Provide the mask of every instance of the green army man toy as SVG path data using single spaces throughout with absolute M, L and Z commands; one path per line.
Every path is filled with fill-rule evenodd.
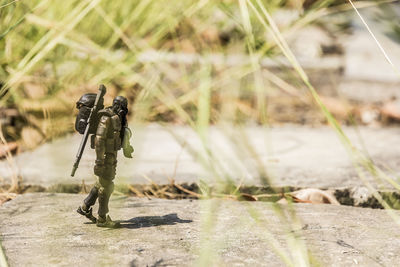
M 94 169 L 94 173 L 98 178 L 96 183 L 91 190 L 89 194 L 84 200 L 82 205 L 76 211 L 101 227 L 115 228 L 120 226 L 118 222 L 112 221 L 108 213 L 108 206 L 109 200 L 114 188 L 113 180 L 116 174 L 117 156 L 117 152 L 122 148 L 125 157 L 132 158 L 131 154 L 133 149 L 129 142 L 131 136 L 131 132 L 127 124 L 128 103 L 126 98 L 122 96 L 117 96 L 113 101 L 112 106 L 104 108 L 103 103 L 103 97 L 106 91 L 104 86 L 100 85 L 99 94 L 86 94 L 81 97 L 77 103 L 77 107 L 79 110 L 75 125 L 76 130 L 84 136 L 79 149 L 71 176 L 74 176 L 87 141 L 90 134 L 91 148 L 95 149 L 96 155 L 96 159 Z M 92 213 L 92 207 L 95 203 L 97 199 L 99 204 L 98 215 L 97 219 Z

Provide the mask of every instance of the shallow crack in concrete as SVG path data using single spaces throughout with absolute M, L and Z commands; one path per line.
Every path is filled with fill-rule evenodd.
M 196 183 L 184 183 L 180 184 L 172 184 L 124 185 L 120 184 L 116 186 L 114 195 L 121 195 L 139 197 L 170 199 L 178 200 L 185 199 L 197 199 L 201 198 L 201 191 L 199 187 Z M 290 187 L 248 186 L 242 186 L 232 195 L 233 188 L 227 187 L 225 191 L 220 192 L 216 195 L 210 194 L 211 198 L 218 198 L 229 197 L 234 200 L 247 201 L 276 202 L 285 197 L 290 197 L 291 193 L 308 188 Z M 332 192 L 332 194 L 341 205 L 380 209 L 384 208 L 366 187 L 354 187 L 350 188 L 330 189 L 320 189 L 324 192 Z M 19 193 L 21 194 L 46 192 L 51 193 L 61 193 L 86 194 L 89 192 L 92 185 L 80 184 L 56 184 L 47 188 L 39 185 L 29 185 L 21 186 Z M 378 191 L 384 201 L 388 203 L 391 208 L 400 210 L 400 193 L 395 190 L 386 190 L 382 191 Z M 209 189 L 210 192 L 216 192 L 212 186 Z M 8 188 L 6 184 L 3 188 Z

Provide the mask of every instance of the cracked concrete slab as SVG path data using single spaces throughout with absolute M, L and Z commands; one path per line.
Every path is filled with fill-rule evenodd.
M 178 201 L 155 199 L 151 200 L 135 198 L 113 196 L 111 202 L 111 217 L 122 221 L 122 229 L 106 229 L 97 227 L 75 212 L 85 195 L 37 193 L 22 195 L 0 207 L 0 237 L 10 266 L 174 266 L 191 266 L 198 260 L 201 253 L 200 247 L 210 249 L 207 258 L 217 265 L 236 266 L 252 265 L 259 266 L 283 266 L 283 261 L 271 248 L 272 240 L 288 255 L 294 251 L 287 243 L 287 230 L 295 233 L 306 246 L 314 259 L 314 263 L 319 263 L 323 266 L 395 266 L 400 260 L 400 240 L 399 227 L 392 219 L 385 210 L 364 209 L 345 206 L 300 204 L 293 205 L 301 222 L 289 229 L 282 218 L 277 215 L 270 203 L 252 202 L 239 202 L 223 200 Z M 204 224 L 206 218 L 211 218 L 210 235 L 206 234 Z M 256 223 L 250 212 L 259 214 L 260 223 Z M 208 209 L 214 210 L 214 215 L 208 216 Z M 400 216 L 400 211 L 394 211 L 395 216 Z
M 115 183 L 145 184 L 149 183 L 148 178 L 160 184 L 169 183 L 169 178 L 173 178 L 178 182 L 197 182 L 202 179 L 212 184 L 219 179 L 229 178 L 238 183 L 242 180 L 245 185 L 260 185 L 260 164 L 272 178 L 272 184 L 279 186 L 287 186 L 333 188 L 358 186 L 363 185 L 354 170 L 349 156 L 333 130 L 327 127 L 317 128 L 290 126 L 269 128 L 263 127 L 247 127 L 243 129 L 226 127 L 212 127 L 207 136 L 209 143 L 208 147 L 203 145 L 200 136 L 188 127 L 174 127 L 166 128 L 156 125 L 151 125 L 144 127 L 133 127 L 135 153 L 133 159 L 125 159 L 120 152 Z M 89 148 L 86 149 L 75 177 L 69 177 L 81 135 L 73 135 L 45 144 L 33 151 L 20 154 L 14 158 L 24 183 L 46 186 L 62 183 L 81 183 L 83 179 L 87 184 L 94 183 L 93 167 L 95 156 L 94 151 Z M 400 128 L 383 128 L 377 129 L 362 127 L 358 128 L 344 128 L 354 146 L 366 151 L 378 165 L 388 167 L 397 175 L 400 170 L 400 160 L 396 146 L 400 141 Z M 8 163 L 4 160 L 0 165 L 0 176 L 9 182 L 13 174 Z M 370 176 L 370 182 L 377 184 Z

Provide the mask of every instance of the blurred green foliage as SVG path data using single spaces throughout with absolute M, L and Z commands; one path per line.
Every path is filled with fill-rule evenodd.
M 16 1 L 4 0 L 0 2 L 0 106 L 15 107 L 26 117 L 25 121 L 34 125 L 50 138 L 72 130 L 74 102 L 85 92 L 95 90 L 100 82 L 106 84 L 109 92 L 105 103 L 118 94 L 125 95 L 130 101 L 133 119 L 137 121 L 153 121 L 157 120 L 194 125 L 199 116 L 202 125 L 215 122 L 223 118 L 238 122 L 249 120 L 265 124 L 268 119 L 265 113 L 268 91 L 274 90 L 274 86 L 267 84 L 264 90 L 254 74 L 259 72 L 256 66 L 249 63 L 225 67 L 217 66 L 206 59 L 208 55 L 249 55 L 258 59 L 265 57 L 273 58 L 283 53 L 252 11 L 248 13 L 251 29 L 250 33 L 245 30 L 238 1 L 229 0 L 219 1 L 201 0 L 176 1 L 158 0 L 113 1 L 95 0 L 69 0 L 62 3 L 48 0 Z M 290 35 L 332 12 L 341 12 L 352 8 L 343 1 L 321 0 L 269 0 L 263 2 L 271 14 L 282 11 L 295 14 L 281 29 L 283 35 Z M 168 52 L 186 55 L 201 55 L 205 60 L 194 60 L 193 64 L 184 64 L 180 61 L 165 62 L 154 56 L 152 60 L 143 61 L 140 57 L 148 51 Z M 299 77 L 295 71 L 287 69 L 288 77 Z M 248 39 L 249 33 L 253 39 L 250 50 Z M 202 68 L 210 68 L 206 73 Z

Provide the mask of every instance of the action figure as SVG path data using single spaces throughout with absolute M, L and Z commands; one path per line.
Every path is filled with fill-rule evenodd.
M 71 175 L 73 176 L 77 168 L 89 135 L 91 134 L 91 148 L 96 150 L 96 159 L 94 169 L 94 174 L 99 178 L 93 187 L 81 206 L 77 210 L 78 213 L 86 217 L 100 227 L 105 227 L 114 228 L 119 226 L 118 222 L 112 221 L 108 214 L 108 202 L 114 188 L 113 178 L 115 178 L 117 161 L 117 152 L 122 148 L 125 157 L 130 158 L 134 148 L 128 143 L 131 136 L 131 132 L 128 127 L 126 116 L 128 112 L 127 98 L 118 95 L 113 101 L 112 106 L 103 109 L 103 97 L 106 91 L 105 87 L 101 84 L 98 94 L 84 94 L 77 103 L 77 107 L 79 111 L 76 122 L 75 127 L 79 133 L 84 134 Z M 98 214 L 98 219 L 92 214 L 92 207 L 98 198 L 99 205 Z

